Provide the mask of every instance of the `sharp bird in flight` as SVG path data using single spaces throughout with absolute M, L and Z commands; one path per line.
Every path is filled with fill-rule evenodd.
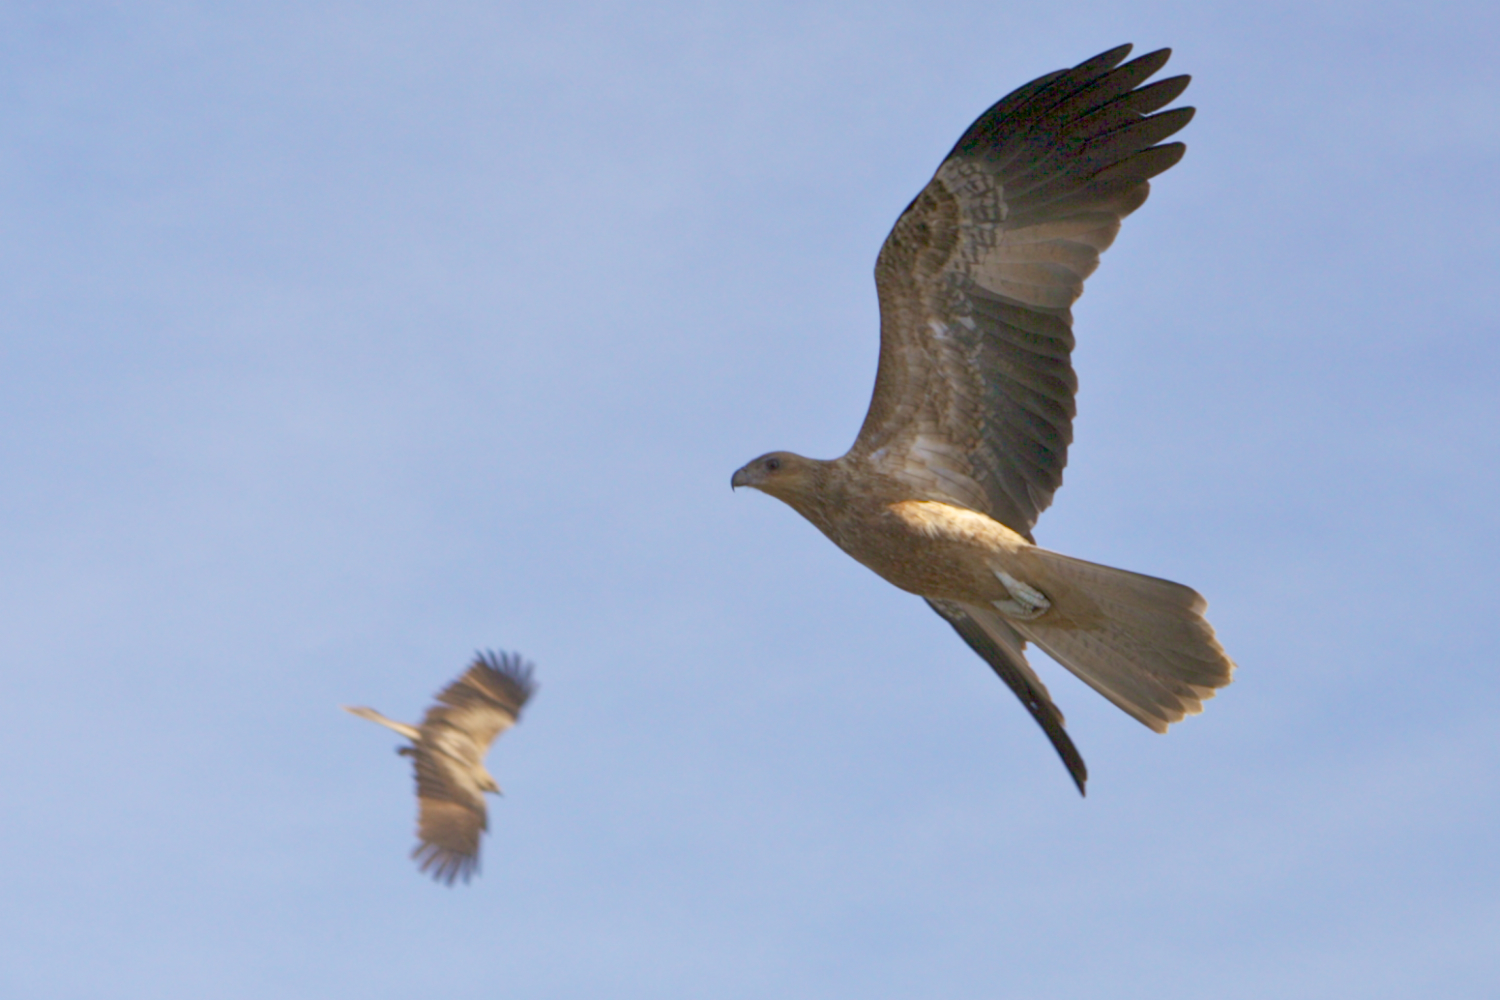
M 467 671 L 436 696 L 439 703 L 428 708 L 420 727 L 394 721 L 370 708 L 343 706 L 349 712 L 392 729 L 412 741 L 412 746 L 399 748 L 397 753 L 413 757 L 419 805 L 418 844 L 412 854 L 422 870 L 450 886 L 458 876 L 467 881 L 477 869 L 481 833 L 487 829 L 487 812 L 482 793 L 502 791 L 482 762 L 494 740 L 518 720 L 521 710 L 535 691 L 531 666 L 517 654 L 479 653 Z
M 1169 49 L 1126 62 L 1128 44 L 1033 81 L 999 101 L 968 128 L 924 189 L 901 215 L 878 255 L 875 271 L 881 318 L 880 362 L 870 408 L 853 447 L 839 459 L 818 461 L 782 451 L 763 455 L 733 473 L 732 486 L 752 486 L 790 505 L 854 558 L 903 590 L 921 595 L 998 674 L 1043 728 L 1082 793 L 1088 773 L 1045 687 L 1025 659 L 1024 644 L 1031 641 L 1124 711 L 1158 733 L 1190 714 L 1230 680 L 1234 668 L 1202 614 L 1207 603 L 1187 586 L 1072 558 L 1036 547 L 1030 530 L 1061 484 L 1075 411 L 1071 306 L 1126 216 L 1146 201 L 1150 180 L 1183 156 L 1182 143 L 1160 143 L 1190 121 L 1191 107 L 1155 113 L 1183 93 L 1188 76 L 1142 85 L 1168 61 Z

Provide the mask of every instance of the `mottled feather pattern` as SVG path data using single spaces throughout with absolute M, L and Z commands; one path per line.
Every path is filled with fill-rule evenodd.
M 1136 89 L 1169 58 L 1166 49 L 1119 66 L 1130 49 L 1124 45 L 1076 67 L 1035 81 L 996 103 L 968 129 L 928 185 L 899 218 L 877 261 L 876 274 L 881 301 L 881 355 L 874 399 L 851 456 L 882 454 L 880 469 L 916 489 L 983 511 L 1026 536 L 1060 484 L 1072 435 L 1076 380 L 1071 367 L 1071 306 L 1117 234 L 1122 217 L 1141 205 L 1150 190 L 1146 180 L 1180 158 L 1181 145 L 1154 146 L 1187 123 L 1191 108 L 1151 114 L 1183 92 L 1186 76 Z M 945 452 L 936 468 L 922 468 L 933 449 L 919 445 L 912 431 L 928 427 L 966 447 L 959 468 Z

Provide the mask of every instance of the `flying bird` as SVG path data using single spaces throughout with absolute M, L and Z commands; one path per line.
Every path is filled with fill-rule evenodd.
M 487 813 L 483 792 L 502 792 L 483 762 L 493 740 L 517 722 L 522 709 L 534 692 L 533 666 L 516 654 L 478 653 L 468 670 L 437 695 L 437 703 L 428 709 L 419 727 L 392 720 L 368 707 L 340 706 L 349 712 L 392 729 L 413 742 L 396 752 L 413 758 L 419 808 L 418 845 L 412 852 L 422 871 L 449 885 L 460 876 L 466 883 L 478 868 L 481 833 L 487 829 Z
M 1079 560 L 1035 546 L 1031 529 L 1061 484 L 1076 409 L 1071 306 L 1127 216 L 1147 199 L 1150 179 L 1176 164 L 1186 149 L 1180 142 L 1161 143 L 1191 120 L 1193 108 L 1159 111 L 1187 88 L 1187 75 L 1145 84 L 1170 58 L 1167 48 L 1124 63 L 1132 47 L 1125 45 L 1026 84 L 988 109 L 964 133 L 925 188 L 902 213 L 878 255 L 875 272 L 880 311 L 880 355 L 872 402 L 853 447 L 838 459 L 818 461 L 780 450 L 760 456 L 733 473 L 732 486 L 751 486 L 783 501 L 823 531 L 840 548 L 894 585 L 923 597 L 1000 676 L 1044 730 L 1082 793 L 1088 772 L 1049 693 L 1026 659 L 1025 645 L 1034 643 L 1113 703 L 1157 733 L 1201 708 L 1235 669 L 1203 616 L 1205 599 L 1184 585 Z

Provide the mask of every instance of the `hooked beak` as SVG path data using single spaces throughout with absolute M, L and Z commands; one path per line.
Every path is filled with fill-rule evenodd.
M 750 485 L 748 476 L 745 468 L 741 468 L 734 473 L 731 480 L 731 485 L 732 489 Z

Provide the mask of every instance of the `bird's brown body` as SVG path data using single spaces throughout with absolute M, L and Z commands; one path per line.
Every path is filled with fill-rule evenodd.
M 894 585 L 913 594 L 957 600 L 987 601 L 1004 599 L 1008 594 L 991 569 L 991 559 L 1010 565 L 1029 544 L 1024 538 L 987 516 L 948 503 L 914 500 L 901 484 L 878 475 L 866 475 L 856 460 L 844 459 L 822 462 L 779 452 L 783 471 L 793 462 L 803 463 L 808 472 L 793 485 L 789 476 L 776 483 L 756 474 L 753 465 L 737 475 L 734 484 L 753 486 L 782 499 L 819 528 L 846 553 Z
M 735 474 L 733 486 L 752 486 L 785 501 L 824 532 L 841 550 L 897 587 L 922 597 L 983 606 L 1012 600 L 1011 590 L 1002 582 L 1001 573 L 1042 592 L 1051 606 L 1028 620 L 1062 629 L 1086 627 L 1101 620 L 1097 605 L 1048 565 L 1047 553 L 1011 529 L 984 514 L 946 502 L 908 499 L 897 482 L 861 473 L 857 458 L 819 461 L 783 452 L 757 460 L 762 470 L 766 459 L 774 456 L 780 467 L 768 476 L 753 463 Z
M 1021 573 L 1022 550 L 1032 547 L 1016 533 L 984 515 L 954 505 L 932 501 L 905 500 L 884 505 L 863 543 L 846 549 L 855 558 L 898 587 L 920 596 L 974 603 L 986 603 L 1008 599 L 1009 593 L 996 575 L 997 568 L 1014 576 Z

